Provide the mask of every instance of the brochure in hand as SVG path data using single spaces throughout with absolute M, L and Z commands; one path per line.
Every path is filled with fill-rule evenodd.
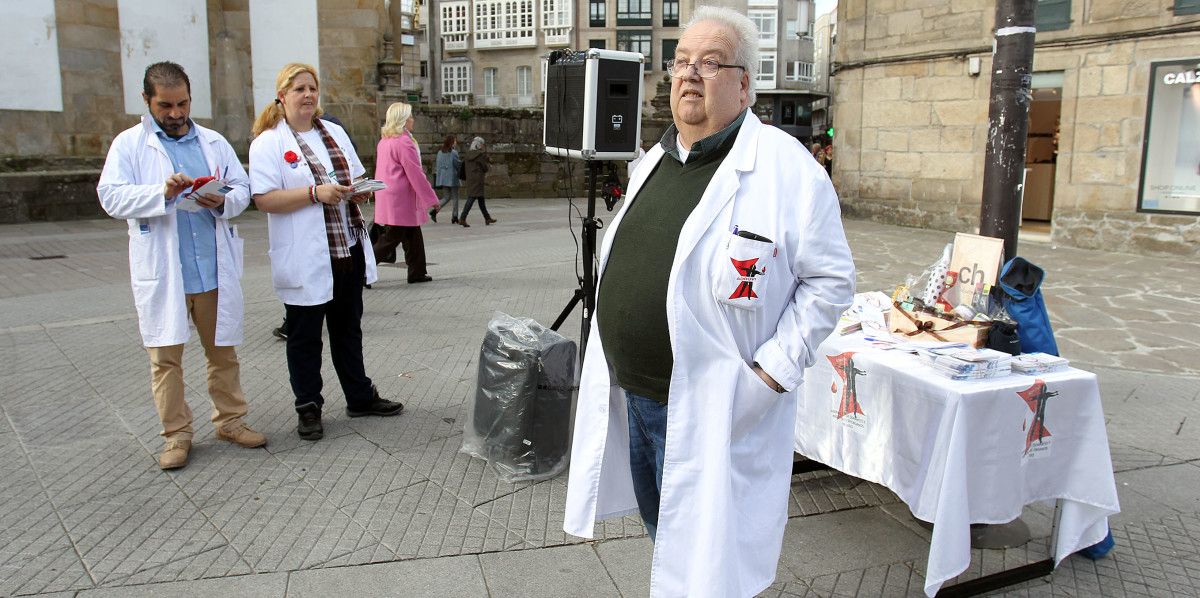
M 374 179 L 361 179 L 363 180 L 356 181 L 353 186 L 354 189 L 353 193 L 358 194 L 368 192 L 373 192 L 386 189 L 386 184 L 381 181 Z
M 176 208 L 190 212 L 196 212 L 204 208 L 195 201 L 200 197 L 209 194 L 223 197 L 234 188 L 227 184 L 224 180 L 213 177 L 200 177 L 194 181 L 191 192 L 180 195 L 176 202 Z

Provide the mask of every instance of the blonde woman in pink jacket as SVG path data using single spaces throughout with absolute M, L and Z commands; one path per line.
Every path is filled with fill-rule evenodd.
M 426 270 L 425 250 L 420 226 L 428 220 L 428 210 L 438 204 L 438 199 L 423 171 L 417 146 L 411 135 L 413 123 L 412 106 L 398 101 L 388 108 L 385 123 L 381 130 L 382 137 L 377 147 L 376 177 L 387 185 L 386 189 L 376 192 L 375 223 L 387 226 L 373 246 L 376 260 L 394 254 L 397 244 L 402 246 L 407 266 L 407 280 L 409 284 L 432 281 Z

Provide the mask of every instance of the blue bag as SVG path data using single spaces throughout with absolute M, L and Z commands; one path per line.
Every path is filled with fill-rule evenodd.
M 1003 306 L 1018 325 L 1017 331 L 1022 352 L 1026 353 L 1041 352 L 1058 356 L 1058 350 L 1045 306 L 1040 288 L 1044 278 L 1044 271 L 1039 267 L 1018 256 L 1013 258 L 1006 263 L 1000 276 L 999 285 L 1003 292 L 1001 298 Z

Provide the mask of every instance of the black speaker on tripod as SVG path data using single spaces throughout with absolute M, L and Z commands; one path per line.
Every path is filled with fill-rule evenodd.
M 642 53 L 590 49 L 585 51 L 564 50 L 552 52 L 548 58 L 544 131 L 543 141 L 548 154 L 584 160 L 630 160 L 636 157 L 640 142 L 640 128 L 642 85 L 644 67 Z

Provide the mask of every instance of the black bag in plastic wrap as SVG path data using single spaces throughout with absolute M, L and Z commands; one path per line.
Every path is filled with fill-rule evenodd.
M 489 324 L 481 346 L 475 402 L 468 409 L 462 452 L 490 461 L 502 481 L 509 482 L 539 480 L 553 477 L 565 470 L 569 456 L 571 408 L 575 389 L 576 343 L 528 318 L 516 318 L 497 312 Z

